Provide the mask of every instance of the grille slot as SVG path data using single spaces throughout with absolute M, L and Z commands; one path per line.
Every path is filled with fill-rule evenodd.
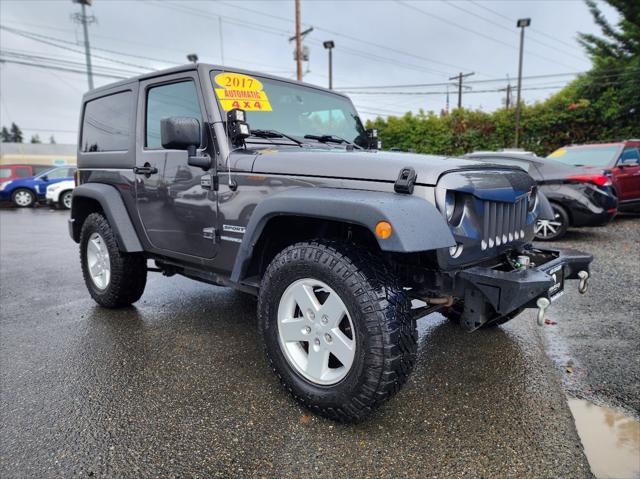
M 491 201 L 484 201 L 483 230 L 481 245 L 482 250 L 502 245 L 524 237 L 524 232 L 527 222 L 527 203 L 526 196 L 523 196 L 514 203 L 499 202 Z

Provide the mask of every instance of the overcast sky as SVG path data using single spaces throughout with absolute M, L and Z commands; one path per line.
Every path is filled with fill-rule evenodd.
M 463 97 L 463 106 L 491 111 L 501 106 L 505 92 L 486 92 L 505 87 L 506 81 L 484 82 L 488 80 L 517 78 L 519 30 L 515 26 L 516 18 L 531 17 L 531 27 L 526 30 L 524 77 L 582 72 L 591 65 L 576 40 L 577 32 L 599 32 L 582 0 L 401 1 L 387 0 L 302 0 L 302 27 L 315 27 L 304 41 L 311 54 L 304 80 L 327 87 L 327 55 L 321 41 L 334 39 L 334 86 L 349 93 L 364 118 L 422 110 L 439 111 L 445 107 L 447 79 L 461 71 L 476 73 L 468 78 L 470 90 Z M 197 53 L 201 61 L 294 77 L 293 45 L 287 41 L 294 32 L 294 0 L 232 1 L 154 1 L 95 0 L 88 10 L 97 19 L 89 28 L 96 71 L 113 76 L 127 76 L 186 63 L 186 53 Z M 16 61 L 44 65 L 54 64 L 71 70 L 82 69 L 84 62 L 82 29 L 71 17 L 81 8 L 70 0 L 0 0 L 0 22 L 3 28 L 0 34 L 0 57 L 8 61 L 0 64 L 1 124 L 15 122 L 24 130 L 27 141 L 36 132 L 46 142 L 53 133 L 58 143 L 75 143 L 81 95 L 88 89 L 85 74 L 11 63 Z M 573 78 L 566 75 L 523 80 L 523 99 L 528 102 L 544 99 Z M 357 88 L 408 84 L 428 84 L 410 88 Z M 457 101 L 457 88 L 451 85 L 450 103 L 453 108 Z M 96 87 L 117 79 L 96 76 Z M 602 4 L 606 16 L 615 21 L 614 11 Z M 410 96 L 408 92 L 430 93 Z M 370 92 L 395 93 L 378 95 Z

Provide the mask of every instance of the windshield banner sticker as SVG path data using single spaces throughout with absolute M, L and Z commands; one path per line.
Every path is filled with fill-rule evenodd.
M 232 109 L 236 108 L 248 111 L 272 111 L 271 105 L 260 81 L 252 77 L 246 75 L 235 73 L 225 72 L 216 75 L 215 80 L 216 84 L 222 88 L 215 88 L 216 94 L 224 111 L 228 111 Z

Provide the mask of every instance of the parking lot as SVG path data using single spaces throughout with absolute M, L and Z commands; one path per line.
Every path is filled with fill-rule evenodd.
M 144 296 L 136 306 L 125 310 L 103 310 L 91 301 L 82 281 L 76 245 L 68 238 L 65 212 L 40 209 L 0 210 L 1 380 L 0 422 L 3 428 L 0 449 L 1 477 L 68 477 L 72 476 L 151 477 L 591 477 L 564 392 L 638 412 L 638 297 L 631 292 L 638 290 L 640 218 L 621 218 L 608 228 L 572 232 L 563 244 L 589 250 L 596 256 L 590 293 L 584 297 L 570 289 L 548 315 L 559 324 L 539 329 L 530 310 L 502 328 L 466 334 L 450 324 L 438 313 L 420 320 L 419 360 L 407 386 L 367 421 L 358 425 L 341 425 L 309 414 L 290 398 L 267 368 L 255 326 L 255 300 L 250 296 L 177 277 L 151 275 Z

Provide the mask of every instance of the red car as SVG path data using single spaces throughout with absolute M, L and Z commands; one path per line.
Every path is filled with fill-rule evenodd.
M 52 165 L 0 165 L 0 183 L 16 179 L 30 177 L 52 168 Z
M 610 178 L 619 201 L 618 206 L 618 211 L 640 211 L 640 140 L 628 140 L 614 143 L 572 145 L 560 148 L 552 153 L 547 157 L 575 168 L 584 177 L 585 181 L 591 179 L 595 182 L 604 176 Z

